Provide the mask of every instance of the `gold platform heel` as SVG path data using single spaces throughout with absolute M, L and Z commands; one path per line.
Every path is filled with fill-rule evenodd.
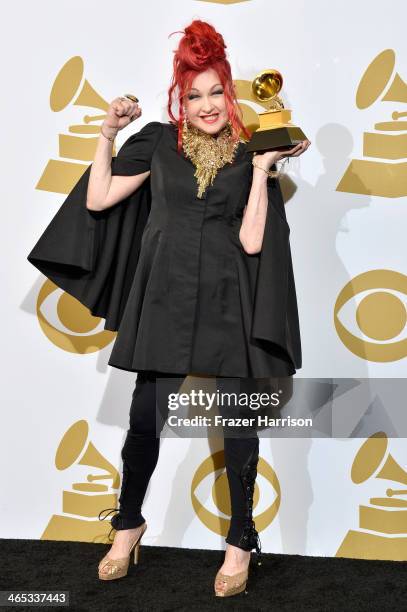
M 218 571 L 218 572 L 215 578 L 215 596 L 225 597 L 235 595 L 243 591 L 247 593 L 246 588 L 248 577 L 248 569 L 241 572 L 233 575 L 226 575 Z M 226 584 L 226 588 L 221 590 L 216 590 L 216 583 L 220 581 Z
M 147 528 L 147 524 L 143 522 L 139 535 L 133 543 L 130 549 L 128 556 L 117 559 L 112 559 L 106 554 L 100 562 L 98 566 L 98 571 L 99 579 L 104 580 L 114 580 L 123 577 L 127 575 L 132 552 L 134 552 L 134 564 L 138 564 L 139 559 L 141 539 Z M 113 526 L 108 535 L 108 538 L 111 542 L 110 535 L 114 528 Z M 100 512 L 99 516 L 99 520 L 104 520 L 107 515 L 102 519 L 100 519 Z M 107 572 L 100 571 L 107 568 Z M 112 511 L 117 509 L 111 509 Z

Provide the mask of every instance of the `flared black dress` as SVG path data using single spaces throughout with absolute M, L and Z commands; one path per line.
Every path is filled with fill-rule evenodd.
M 57 285 L 75 297 L 95 315 L 105 318 L 105 329 L 118 331 L 108 363 L 112 366 L 131 371 L 156 370 L 161 372 L 261 378 L 294 374 L 301 365 L 301 347 L 296 295 L 289 241 L 289 229 L 278 179 L 267 179 L 268 209 L 261 253 L 250 255 L 245 252 L 239 238 L 243 212 L 249 196 L 252 176 L 251 153 L 247 152 L 245 142 L 240 142 L 233 161 L 220 169 L 213 183 L 199 200 L 194 165 L 183 153 L 177 153 L 177 127 L 171 123 L 151 122 L 128 138 L 112 161 L 112 175 L 132 175 L 150 170 L 150 176 L 132 195 L 105 211 L 96 212 L 86 209 L 86 196 L 90 167 L 83 174 L 28 256 L 28 260 Z

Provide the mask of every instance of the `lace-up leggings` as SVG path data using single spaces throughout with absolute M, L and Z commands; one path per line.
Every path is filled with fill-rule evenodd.
M 141 512 L 141 508 L 150 479 L 158 461 L 160 442 L 156 421 L 156 377 L 178 377 L 182 383 L 186 375 L 162 373 L 149 371 L 138 374 L 130 408 L 129 429 L 121 453 L 123 461 L 123 475 L 118 512 L 111 520 L 111 525 L 116 529 L 129 529 L 141 525 L 145 520 Z M 226 472 L 229 485 L 232 515 L 226 542 L 248 551 L 255 547 L 259 554 L 259 540 L 252 517 L 253 494 L 257 470 L 259 441 L 255 427 L 248 437 L 224 437 L 224 451 Z M 216 384 L 219 392 L 232 392 L 241 393 L 246 379 L 217 377 Z M 233 407 L 222 407 L 222 402 L 219 406 L 219 411 L 222 416 L 230 416 L 233 412 Z M 234 416 L 238 416 L 236 410 L 235 406 Z M 168 412 L 163 417 L 165 422 Z

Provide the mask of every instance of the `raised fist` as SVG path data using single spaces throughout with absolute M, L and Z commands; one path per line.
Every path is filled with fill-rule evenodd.
M 127 126 L 129 123 L 141 116 L 142 111 L 137 102 L 136 102 L 124 97 L 116 97 L 110 104 L 105 119 L 103 123 L 103 127 L 110 131 L 116 133 Z

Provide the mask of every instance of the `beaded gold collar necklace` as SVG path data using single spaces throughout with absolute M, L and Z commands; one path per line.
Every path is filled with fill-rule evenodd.
M 204 192 L 209 185 L 212 185 L 218 171 L 222 167 L 227 163 L 231 163 L 234 158 L 235 152 L 239 144 L 239 140 L 233 140 L 231 126 L 228 122 L 216 137 L 206 133 L 192 125 L 184 123 L 182 133 L 182 143 L 185 154 L 192 162 L 196 168 L 195 174 L 198 184 L 197 198 L 202 198 Z

